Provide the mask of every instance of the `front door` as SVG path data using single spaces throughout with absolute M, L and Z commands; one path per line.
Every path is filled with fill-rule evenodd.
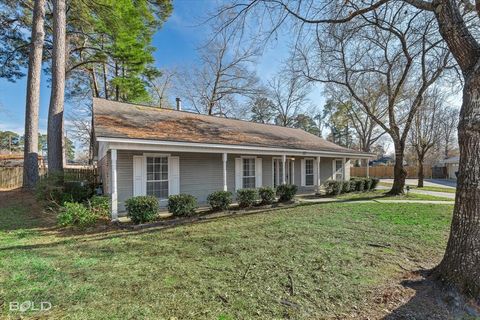
M 276 187 L 282 183 L 283 170 L 282 169 L 282 160 L 280 159 L 275 158 L 273 161 L 273 181 L 274 187 Z M 285 172 L 286 177 L 285 182 L 287 184 L 294 184 L 294 159 L 287 159 L 286 163 Z

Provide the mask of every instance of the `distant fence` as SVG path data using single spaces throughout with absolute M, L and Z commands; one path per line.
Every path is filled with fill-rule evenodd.
M 12 189 L 21 187 L 23 182 L 23 167 L 0 167 L 0 189 Z M 96 167 L 87 167 L 83 168 L 64 168 L 64 179 L 67 181 L 88 181 L 92 183 L 98 182 L 98 171 Z M 47 168 L 41 167 L 39 171 L 40 180 L 41 179 L 47 176 Z
M 369 177 L 386 178 L 392 178 L 393 180 L 394 174 L 394 166 L 375 166 L 369 168 Z M 350 175 L 353 176 L 365 177 L 367 169 L 366 167 L 351 167 Z M 403 168 L 407 169 L 407 178 L 418 178 L 418 166 L 407 166 Z M 432 168 L 429 166 L 424 166 L 423 169 L 425 178 L 432 178 Z

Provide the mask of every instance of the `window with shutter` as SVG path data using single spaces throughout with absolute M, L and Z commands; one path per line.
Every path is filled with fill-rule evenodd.
M 167 156 L 163 157 L 146 157 L 146 194 L 154 196 L 160 200 L 164 200 L 168 198 L 169 192 L 168 167 L 168 157 Z
M 243 158 L 242 169 L 242 188 L 254 188 L 256 187 L 256 183 L 255 179 L 256 175 L 255 166 L 255 158 Z

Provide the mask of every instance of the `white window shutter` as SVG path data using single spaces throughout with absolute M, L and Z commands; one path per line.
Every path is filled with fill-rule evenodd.
M 306 170 L 305 159 L 301 159 L 301 185 L 302 187 L 306 185 Z
M 255 158 L 255 184 L 256 188 L 262 187 L 263 183 L 262 182 L 262 158 Z
M 317 159 L 314 159 L 313 162 L 313 168 L 314 178 L 313 185 L 317 185 L 318 183 L 318 173 L 319 175 L 318 170 L 319 166 L 317 165 L 318 163 Z
M 235 161 L 235 190 L 243 189 L 242 188 L 242 176 L 243 172 L 242 171 L 242 158 L 236 158 Z
M 177 156 L 172 156 L 168 157 L 168 173 L 169 183 L 168 181 L 169 187 L 169 195 L 176 195 L 180 193 L 180 174 L 179 169 L 180 171 L 179 157 Z
M 145 164 L 145 158 L 142 156 L 133 156 L 133 196 L 141 196 L 146 194 L 146 182 L 144 179 L 145 172 L 146 168 L 144 164 Z

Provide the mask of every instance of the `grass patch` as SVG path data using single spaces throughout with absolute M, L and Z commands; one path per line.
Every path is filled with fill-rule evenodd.
M 42 225 L 27 218 L 31 212 L 19 206 L 0 208 L 0 299 L 2 307 L 0 318 L 25 316 L 74 319 L 108 318 L 113 319 L 170 319 L 262 319 L 281 318 L 304 319 L 335 317 L 353 311 L 353 306 L 363 306 L 375 290 L 404 271 L 398 265 L 412 270 L 436 264 L 440 260 L 446 243 L 453 205 L 356 203 L 332 203 L 302 206 L 246 216 L 240 216 L 168 229 L 154 229 L 138 231 L 113 231 L 84 235 L 69 235 L 44 229 Z M 53 306 L 49 312 L 11 313 L 7 310 L 9 301 L 50 301 Z M 380 247 L 371 244 L 386 245 Z
M 377 199 L 382 200 L 420 200 L 443 201 L 453 201 L 455 200 L 445 197 L 435 196 L 429 195 L 410 192 L 406 194 L 395 196 L 389 196 L 385 194 L 388 190 L 373 190 L 375 191 L 362 192 L 358 192 L 342 194 L 336 197 L 337 199 L 350 200 L 373 200 Z
M 439 187 L 433 186 L 425 186 L 421 188 L 419 188 L 415 185 L 408 184 L 412 190 L 413 189 L 428 191 L 436 192 L 453 193 L 453 195 L 456 191 L 456 189 L 454 188 Z M 392 184 L 390 183 L 383 182 L 379 182 L 379 185 L 386 187 L 392 187 Z

